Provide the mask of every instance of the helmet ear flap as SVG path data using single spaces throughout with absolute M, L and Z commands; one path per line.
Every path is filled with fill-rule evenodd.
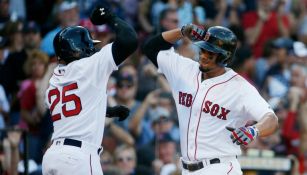
M 217 60 L 217 63 L 225 66 L 226 65 L 227 65 L 230 59 L 232 54 L 230 53 L 232 52 L 228 51 L 227 50 L 226 55 L 220 53 Z

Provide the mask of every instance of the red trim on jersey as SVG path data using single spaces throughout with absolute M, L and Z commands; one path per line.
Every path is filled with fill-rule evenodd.
M 90 156 L 90 169 L 91 175 L 92 175 L 92 171 L 91 158 L 91 153 Z
M 189 128 L 191 115 L 193 104 L 198 92 L 199 88 L 199 80 L 198 79 L 200 71 L 199 72 L 197 76 L 197 90 L 193 100 L 192 101 L 191 108 L 190 109 L 190 113 L 188 125 L 187 134 L 187 156 L 190 161 L 190 159 L 188 153 L 188 143 L 189 139 L 188 138 Z
M 197 135 L 200 121 L 201 117 L 203 104 L 207 96 L 207 95 L 212 88 L 219 85 L 223 84 L 229 81 L 234 78 L 234 77 L 238 75 L 239 74 L 237 74 L 233 76 L 229 79 L 225 81 L 214 85 L 209 88 L 206 93 L 201 106 L 199 118 L 196 131 L 195 142 L 195 148 L 194 159 L 197 160 L 196 158 L 197 146 Z
M 230 169 L 227 173 L 227 175 L 232 171 L 233 167 L 232 162 L 230 162 Z

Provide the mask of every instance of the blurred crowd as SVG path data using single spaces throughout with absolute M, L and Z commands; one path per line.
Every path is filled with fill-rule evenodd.
M 116 120 L 108 119 L 105 125 L 105 134 L 102 143 L 104 149 L 101 155 L 101 165 L 105 175 L 159 175 L 171 175 L 180 174 L 179 161 L 180 154 L 178 121 L 175 106 L 169 86 L 165 78 L 146 57 L 142 52 L 142 46 L 148 38 L 160 32 L 176 28 L 188 23 L 193 23 L 206 27 L 221 25 L 229 28 L 237 35 L 239 42 L 235 57 L 229 66 L 254 85 L 275 111 L 279 119 L 279 130 L 272 136 L 258 139 L 247 147 L 242 147 L 243 154 L 247 156 L 258 151 L 259 156 L 265 153 L 274 156 L 292 157 L 298 164 L 292 174 L 307 174 L 307 0 L 78 0 L 74 1 L 56 0 L 0 0 L 0 141 L 0 173 L 7 175 L 23 174 L 25 168 L 22 160 L 28 156 L 29 172 L 37 175 L 41 174 L 41 165 L 43 153 L 50 144 L 52 124 L 49 112 L 44 104 L 44 94 L 56 63 L 52 42 L 55 34 L 64 27 L 78 25 L 88 28 L 94 38 L 102 41 L 98 47 L 102 47 L 114 39 L 114 32 L 106 25 L 94 26 L 88 18 L 92 9 L 98 4 L 108 5 L 119 16 L 135 28 L 139 37 L 139 48 L 110 78 L 108 84 L 108 106 L 125 105 L 131 110 L 129 118 L 121 123 Z M 177 52 L 184 56 L 198 60 L 198 50 L 189 40 L 184 39 L 174 45 Z M 22 131 L 27 131 L 28 152 L 24 149 Z M 264 172 L 261 174 L 284 174 L 281 172 Z

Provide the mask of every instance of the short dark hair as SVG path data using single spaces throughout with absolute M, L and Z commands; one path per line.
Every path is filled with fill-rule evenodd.
M 170 8 L 167 8 L 163 10 L 162 11 L 160 15 L 159 21 L 160 19 L 160 21 L 166 18 L 166 16 L 170 13 L 175 13 L 178 11 L 174 8 L 168 7 Z

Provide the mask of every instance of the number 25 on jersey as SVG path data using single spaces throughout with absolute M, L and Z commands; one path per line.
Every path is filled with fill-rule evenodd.
M 69 94 L 68 96 L 67 92 L 77 89 L 78 89 L 78 87 L 77 83 L 73 83 L 68 85 L 67 85 L 62 88 L 62 92 L 57 88 L 49 90 L 48 95 L 48 101 L 51 105 L 50 106 L 50 112 L 52 116 L 51 117 L 53 122 L 60 120 L 62 115 L 65 117 L 72 117 L 77 115 L 81 112 L 82 108 L 82 106 L 80 98 L 75 94 Z M 68 110 L 66 104 L 66 103 L 71 102 L 72 102 L 75 104 L 75 108 L 73 109 Z M 57 105 L 61 105 L 60 111 L 61 112 L 57 113 L 59 111 L 54 111 L 54 110 Z

